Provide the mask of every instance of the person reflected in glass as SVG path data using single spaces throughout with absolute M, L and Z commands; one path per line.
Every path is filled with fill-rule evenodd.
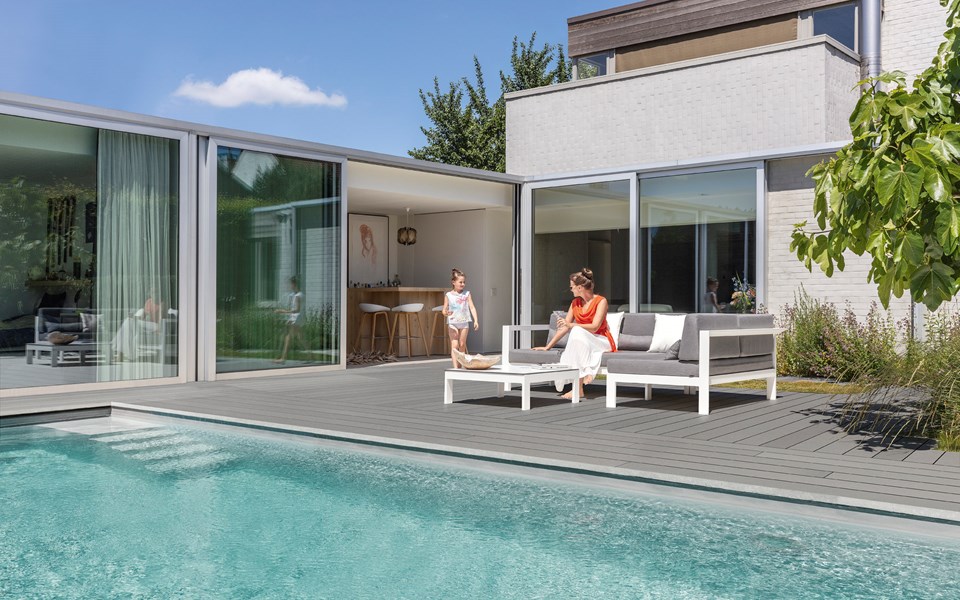
M 465 290 L 465 274 L 458 269 L 454 268 L 451 274 L 451 285 L 452 289 L 445 293 L 442 313 L 447 319 L 447 329 L 450 340 L 451 356 L 453 368 L 460 368 L 455 355 L 456 351 L 467 354 L 467 347 L 466 343 L 471 323 L 475 331 L 479 329 L 479 321 L 471 293 Z
M 570 275 L 570 290 L 574 297 L 565 316 L 557 319 L 557 332 L 547 344 L 533 349 L 540 351 L 550 350 L 564 337 L 569 336 L 558 363 L 577 368 L 579 372 L 578 382 L 581 398 L 584 394 L 583 386 L 592 382 L 600 367 L 602 356 L 605 352 L 616 352 L 617 348 L 607 325 L 608 300 L 594 292 L 594 276 L 591 269 L 585 267 Z M 562 383 L 557 380 L 556 385 L 558 392 L 563 389 Z M 563 395 L 567 400 L 573 396 L 573 390 Z
M 289 279 L 290 291 L 287 296 L 285 308 L 276 309 L 277 313 L 284 315 L 286 329 L 281 356 L 272 362 L 278 364 L 284 364 L 286 360 L 292 338 L 296 337 L 302 347 L 306 348 L 303 337 L 302 328 L 304 317 L 304 295 L 299 286 L 298 278 L 294 276 Z
M 160 328 L 160 321 L 166 314 L 164 302 L 160 300 L 155 292 L 151 291 L 147 297 L 142 308 L 138 310 L 129 317 L 125 318 L 112 341 L 112 345 L 116 360 L 120 362 L 137 360 L 142 346 L 155 340 Z
M 719 281 L 714 277 L 707 277 L 707 288 L 703 298 L 703 311 L 709 313 L 722 313 L 727 305 L 718 303 L 717 292 L 719 288 Z

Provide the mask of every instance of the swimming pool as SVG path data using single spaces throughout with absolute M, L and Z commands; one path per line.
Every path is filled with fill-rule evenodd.
M 960 540 L 910 535 L 819 520 L 494 473 L 290 440 L 272 439 L 192 425 L 99 419 L 80 434 L 41 425 L 2 429 L 0 442 L 0 597 L 407 598 L 960 598 Z

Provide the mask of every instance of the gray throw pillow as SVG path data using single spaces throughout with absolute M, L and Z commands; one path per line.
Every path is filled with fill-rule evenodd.
M 681 341 L 677 340 L 674 344 L 670 346 L 666 352 L 666 360 L 678 360 L 679 349 L 680 347 Z

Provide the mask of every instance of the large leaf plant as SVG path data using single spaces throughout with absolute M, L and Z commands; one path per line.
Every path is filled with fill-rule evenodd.
M 960 125 L 957 121 L 960 114 L 960 0 L 939 0 L 947 9 L 947 31 L 931 66 L 907 85 L 907 76 L 899 70 L 860 82 L 864 90 L 850 118 L 853 140 L 828 161 L 815 165 L 808 173 L 815 182 L 814 214 L 820 231 L 807 232 L 807 222 L 795 224 L 790 247 L 809 270 L 816 263 L 830 278 L 836 269 L 844 270 L 844 252 L 873 257 L 868 279 L 877 284 L 879 298 L 884 307 L 888 307 L 891 294 L 899 298 L 908 289 L 912 298 L 933 310 L 956 295 L 960 289 Z

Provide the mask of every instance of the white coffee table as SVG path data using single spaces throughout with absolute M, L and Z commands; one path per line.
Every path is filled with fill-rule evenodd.
M 55 345 L 48 341 L 42 341 L 26 344 L 26 364 L 33 364 L 34 360 L 40 358 L 43 353 L 50 353 L 50 367 L 57 367 L 63 362 L 64 354 L 69 353 L 75 353 L 79 355 L 79 361 L 81 365 L 87 364 L 87 355 L 92 354 L 100 354 L 104 363 L 111 364 L 109 344 L 75 341 L 69 344 Z
M 573 382 L 572 403 L 579 403 L 580 399 L 578 380 L 579 372 L 577 368 L 561 366 L 542 367 L 534 366 L 499 365 L 483 370 L 455 369 L 446 369 L 444 379 L 444 404 L 453 404 L 453 381 L 457 380 L 466 381 L 490 381 L 498 384 L 498 397 L 503 397 L 506 385 L 520 385 L 522 392 L 521 409 L 525 411 L 531 408 L 530 388 L 531 384 L 550 382 L 558 380 Z

